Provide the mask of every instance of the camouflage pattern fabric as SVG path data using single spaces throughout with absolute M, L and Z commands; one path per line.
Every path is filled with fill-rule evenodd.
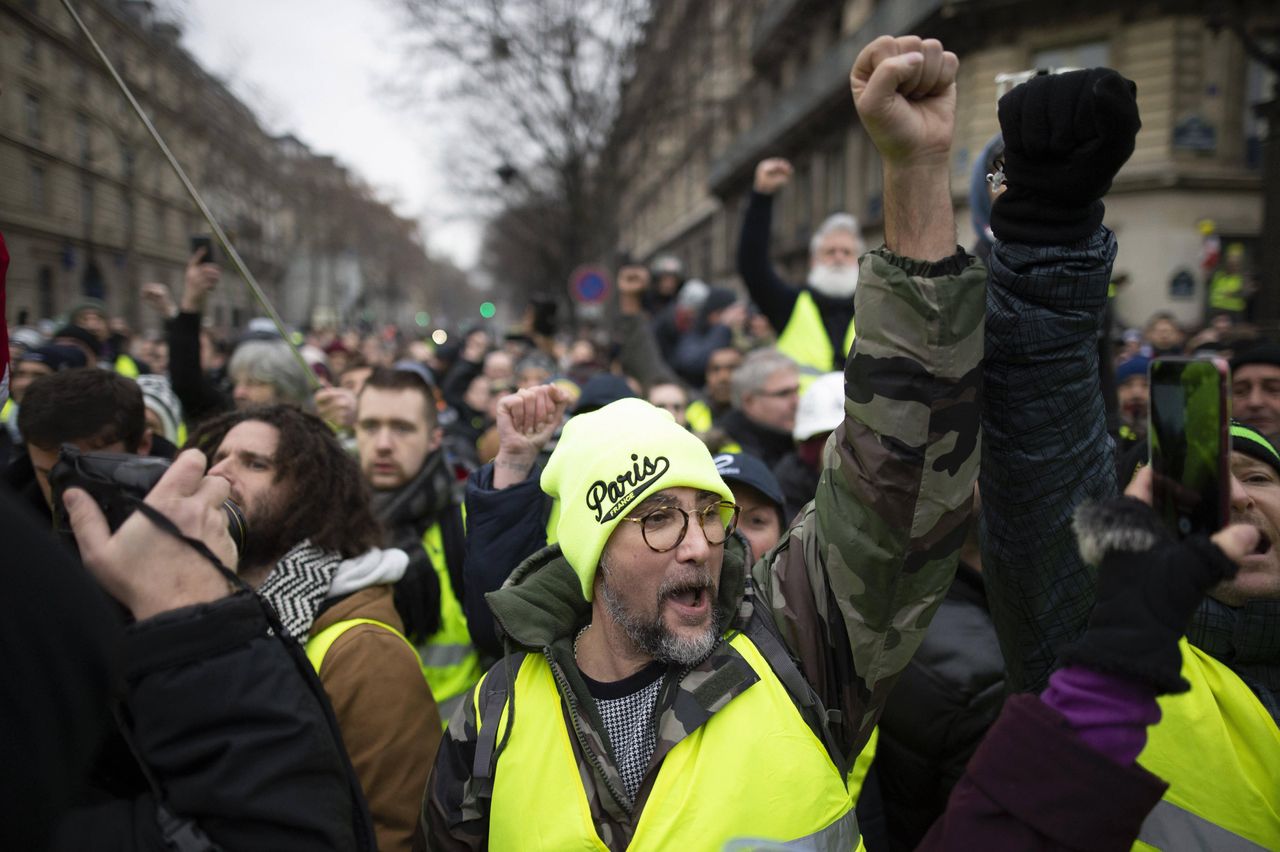
M 721 631 L 744 630 L 769 660 L 768 645 L 797 662 L 773 667 L 837 764 L 847 770 L 870 735 L 891 686 L 908 662 L 953 578 L 968 519 L 979 460 L 979 421 L 985 273 L 979 263 L 961 253 L 933 265 L 901 258 L 882 248 L 863 257 L 856 302 L 860 331 L 846 369 L 846 419 L 829 440 L 818 494 L 780 544 L 749 569 L 744 563 L 745 545 L 736 537 L 727 544 L 717 601 Z M 483 850 L 487 841 L 485 769 L 501 746 L 502 725 L 481 725 L 479 719 L 497 719 L 502 705 L 518 727 L 519 703 L 504 704 L 522 653 L 545 655 L 557 680 L 596 831 L 608 849 L 624 849 L 630 841 L 664 755 L 759 679 L 746 661 L 724 641 L 697 667 L 667 673 L 657 704 L 657 748 L 635 801 L 628 800 L 594 705 L 574 663 L 572 640 L 591 615 L 572 570 L 553 546 L 525 560 L 502 590 L 488 595 L 489 605 L 515 653 L 494 667 L 451 721 L 424 799 L 422 826 L 426 849 Z

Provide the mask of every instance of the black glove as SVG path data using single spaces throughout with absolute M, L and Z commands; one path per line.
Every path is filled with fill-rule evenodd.
M 996 238 L 1007 241 L 1062 245 L 1086 239 L 1101 224 L 1104 208 L 1100 199 L 1106 194 L 1116 173 L 1132 154 L 1140 125 L 1135 84 L 1111 69 L 1096 68 L 1033 78 L 1009 91 L 999 101 L 998 114 L 1005 147 L 1004 168 L 1007 189 L 993 204 L 990 223 Z
M 1185 692 L 1191 687 L 1180 675 L 1181 657 L 1177 644 L 1206 591 L 1220 581 L 1234 576 L 1237 568 L 1217 546 L 1202 535 L 1176 542 L 1166 531 L 1151 507 L 1133 498 L 1122 498 L 1099 504 L 1084 504 L 1076 512 L 1075 527 L 1084 560 L 1099 567 L 1096 605 L 1084 636 L 1061 655 L 1064 662 L 1124 676 L 1154 687 L 1160 694 Z

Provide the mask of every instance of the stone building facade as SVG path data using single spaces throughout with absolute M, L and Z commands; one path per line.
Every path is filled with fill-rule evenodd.
M 624 112 L 654 110 L 654 98 L 632 94 L 638 82 L 666 77 L 671 107 L 689 112 L 656 124 L 623 121 L 627 185 L 620 197 L 620 244 L 641 257 L 669 251 L 681 256 L 693 275 L 719 281 L 734 281 L 737 234 L 756 163 L 768 156 L 787 156 L 796 168 L 792 182 L 776 197 L 772 248 L 776 264 L 792 281 L 804 278 L 808 237 L 827 214 L 843 209 L 859 217 L 870 245 L 882 238 L 880 162 L 854 112 L 847 77 L 857 52 L 876 35 L 913 33 L 941 38 L 962 59 L 952 185 L 962 243 L 971 247 L 977 237 L 968 215 L 968 192 L 977 157 L 998 129 L 996 76 L 1032 68 L 1110 65 L 1136 82 L 1143 123 L 1134 156 L 1119 174 L 1107 202 L 1107 222 L 1121 240 L 1115 270 L 1130 282 L 1118 291 L 1117 313 L 1126 323 L 1139 324 L 1155 310 L 1170 309 L 1187 324 L 1201 321 L 1204 302 L 1200 223 L 1210 219 L 1224 244 L 1239 240 L 1255 260 L 1262 216 L 1261 149 L 1266 130 L 1251 108 L 1271 95 L 1274 80 L 1230 32 L 1211 33 L 1201 3 L 1105 2 L 1094 0 L 1054 5 L 1024 2 L 913 0 L 657 0 L 645 40 L 637 50 L 635 79 L 624 97 Z M 700 86 L 707 90 L 700 99 L 684 96 Z M 1259 3 L 1255 14 L 1280 17 Z
M 0 223 L 12 256 L 8 287 L 9 323 L 58 317 L 87 295 L 105 300 L 111 312 L 137 325 L 153 324 L 138 301 L 141 282 L 169 282 L 177 298 L 191 237 L 211 230 L 89 44 L 58 0 L 8 0 L 0 6 Z M 288 322 L 303 325 L 318 319 L 388 322 L 422 309 L 427 300 L 427 258 L 416 223 L 400 218 L 341 164 L 312 152 L 296 138 L 270 135 L 250 110 L 181 48 L 178 27 L 160 18 L 148 0 L 84 0 L 76 6 L 95 38 L 116 66 L 273 303 Z M 209 321 L 232 330 L 262 311 L 224 258 L 224 280 L 211 300 Z

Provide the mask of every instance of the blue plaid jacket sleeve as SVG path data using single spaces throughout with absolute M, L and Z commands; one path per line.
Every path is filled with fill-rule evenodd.
M 1117 247 L 1113 232 L 1102 226 L 1088 239 L 1070 246 L 1037 246 L 997 242 L 991 255 L 985 339 L 982 466 L 980 476 L 984 576 L 1012 690 L 1042 690 L 1061 649 L 1082 634 L 1094 603 L 1095 577 L 1078 555 L 1071 523 L 1074 510 L 1083 500 L 1111 497 L 1117 490 L 1112 440 L 1106 430 L 1096 342 Z

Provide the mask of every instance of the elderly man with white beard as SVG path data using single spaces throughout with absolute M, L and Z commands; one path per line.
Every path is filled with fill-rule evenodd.
M 752 192 L 743 222 L 737 256 L 738 269 L 753 300 L 778 334 L 777 348 L 800 365 L 802 390 L 818 375 L 843 368 L 855 334 L 853 297 L 858 281 L 858 260 L 865 248 L 856 218 L 847 213 L 835 213 L 822 222 L 811 238 L 808 277 L 802 286 L 791 285 L 778 276 L 770 261 L 770 239 L 773 196 L 789 182 L 794 169 L 785 159 L 769 158 L 757 164 Z

